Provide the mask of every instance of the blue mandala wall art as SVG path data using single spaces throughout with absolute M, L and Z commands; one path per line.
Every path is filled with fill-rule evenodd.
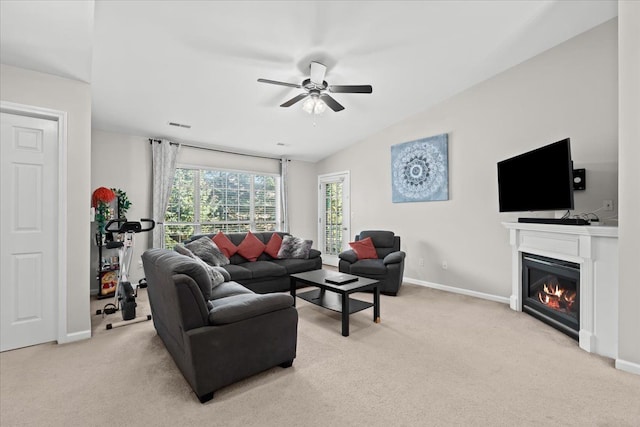
M 392 184 L 392 202 L 397 203 L 448 200 L 448 134 L 443 134 L 414 141 L 393 145 L 391 149 Z

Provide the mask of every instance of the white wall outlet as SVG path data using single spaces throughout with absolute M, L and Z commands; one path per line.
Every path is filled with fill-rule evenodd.
M 448 268 L 448 264 L 446 260 L 443 260 L 441 264 L 442 269 L 447 270 Z
M 604 200 L 603 202 L 603 206 L 605 211 L 613 211 L 614 209 L 614 204 L 613 200 Z
M 142 260 L 139 260 L 138 263 L 138 269 L 142 269 L 143 267 L 143 265 Z
M 419 258 L 419 266 L 424 267 L 424 258 Z
M 91 207 L 90 210 L 90 222 L 94 222 L 95 220 L 95 216 L 96 212 L 95 207 Z

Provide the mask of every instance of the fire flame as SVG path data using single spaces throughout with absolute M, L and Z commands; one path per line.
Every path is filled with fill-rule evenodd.
M 565 289 L 558 284 L 548 284 L 544 283 L 542 291 L 538 292 L 538 298 L 540 302 L 553 309 L 570 311 L 576 299 L 576 292 Z

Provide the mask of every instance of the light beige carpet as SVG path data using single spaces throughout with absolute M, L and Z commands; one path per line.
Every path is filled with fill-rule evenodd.
M 502 304 L 405 284 L 398 297 L 382 297 L 382 324 L 372 323 L 372 309 L 351 315 L 351 337 L 340 336 L 340 315 L 298 300 L 299 317 L 298 352 L 292 369 L 277 367 L 216 392 L 213 400 L 201 405 L 168 354 L 150 321 L 108 331 L 101 329 L 107 321 L 119 320 L 119 313 L 105 320 L 95 315 L 93 339 L 64 345 L 46 344 L 0 354 L 0 426 L 317 426 L 338 425 L 351 426 L 512 425 L 640 426 L 640 377 L 614 369 L 612 360 L 583 352 L 575 341 L 523 313 L 517 313 Z M 146 293 L 140 292 L 138 314 L 147 313 Z M 357 294 L 359 298 L 371 300 L 370 294 Z M 94 309 L 104 304 L 105 300 L 93 303 Z

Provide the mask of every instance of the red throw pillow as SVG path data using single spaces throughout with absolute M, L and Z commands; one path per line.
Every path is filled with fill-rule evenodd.
M 282 239 L 279 234 L 273 232 L 273 234 L 263 251 L 273 258 L 278 258 L 278 253 L 282 244 Z
M 218 232 L 212 239 L 225 256 L 230 259 L 232 255 L 234 255 L 238 251 L 238 247 L 235 246 L 222 232 Z
M 365 239 L 349 243 L 350 247 L 353 249 L 356 254 L 358 259 L 378 259 L 377 253 L 371 238 L 367 237 Z
M 250 261 L 256 261 L 258 257 L 262 254 L 265 248 L 265 244 L 260 241 L 256 236 L 249 231 L 244 239 L 241 243 L 237 248 L 237 253 L 245 258 Z

